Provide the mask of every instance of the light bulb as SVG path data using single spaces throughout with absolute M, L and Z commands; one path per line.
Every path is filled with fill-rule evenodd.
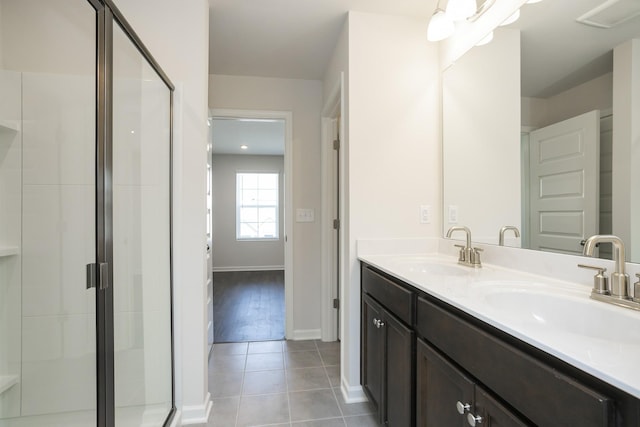
M 477 9 L 476 0 L 449 0 L 446 10 L 446 14 L 454 21 L 459 21 L 464 20 L 472 16 L 476 13 Z
M 437 9 L 432 16 L 428 26 L 427 33 L 427 39 L 430 41 L 439 41 L 445 39 L 453 34 L 454 30 L 454 25 L 452 21 L 443 9 Z

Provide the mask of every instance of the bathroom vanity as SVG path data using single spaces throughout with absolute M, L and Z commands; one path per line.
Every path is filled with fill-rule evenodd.
M 545 284 L 512 274 L 509 270 L 489 267 L 477 270 L 456 265 L 451 259 L 442 260 L 437 257 L 361 256 L 361 380 L 365 392 L 376 408 L 381 424 L 394 427 L 415 426 L 606 426 L 640 426 L 640 405 L 637 374 L 631 369 L 638 363 L 624 357 L 636 354 L 637 342 L 625 349 L 615 342 L 589 336 L 588 323 L 583 331 L 578 324 L 556 330 L 554 319 L 528 322 L 529 300 L 533 306 L 540 297 L 551 311 L 563 309 L 556 302 L 586 299 L 587 309 L 598 303 L 588 299 L 588 290 L 567 289 L 566 294 L 545 299 Z M 627 313 L 624 309 L 607 307 L 594 315 L 611 317 L 622 310 L 622 315 L 638 316 L 639 312 Z M 573 318 L 579 320 L 582 313 L 578 310 Z M 506 305 L 497 302 L 502 298 L 508 301 Z M 619 320 L 615 316 L 601 321 Z

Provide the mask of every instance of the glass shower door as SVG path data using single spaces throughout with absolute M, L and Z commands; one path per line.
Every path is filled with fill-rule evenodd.
M 113 278 L 114 324 L 115 419 L 117 426 L 162 425 L 172 408 L 172 377 L 170 219 L 171 201 L 170 185 L 171 129 L 171 91 L 119 26 L 114 23 L 113 30 Z
M 0 0 L 0 427 L 96 425 L 96 290 L 86 288 L 86 265 L 96 263 L 96 43 L 97 37 L 96 10 L 87 0 Z

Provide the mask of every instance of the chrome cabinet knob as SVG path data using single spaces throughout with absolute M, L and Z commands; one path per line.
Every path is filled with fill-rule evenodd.
M 384 326 L 385 325 L 384 321 L 377 319 L 374 318 L 373 320 L 373 324 L 376 328 L 380 328 Z
M 459 413 L 459 414 L 463 414 L 468 411 L 470 410 L 470 405 L 467 403 L 463 403 L 459 401 L 456 404 L 456 408 Z
M 470 426 L 472 426 L 472 427 L 482 423 L 483 419 L 482 417 L 473 415 L 472 413 L 468 413 L 467 417 L 467 421 Z

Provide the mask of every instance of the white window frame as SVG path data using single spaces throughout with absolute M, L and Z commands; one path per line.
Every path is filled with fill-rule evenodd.
M 236 171 L 236 241 L 275 241 L 279 240 L 280 232 L 279 228 L 280 226 L 280 213 L 279 209 L 280 201 L 280 171 L 268 170 L 270 171 Z M 276 200 L 274 205 L 261 205 L 257 203 L 254 205 L 242 205 L 242 197 L 241 193 L 242 189 L 240 183 L 239 176 L 243 174 L 254 174 L 259 175 L 263 174 L 276 175 Z M 241 209 L 244 207 L 251 207 L 255 208 L 264 207 L 271 207 L 275 208 L 275 235 L 267 237 L 260 237 L 258 232 L 258 236 L 246 237 L 241 237 Z

